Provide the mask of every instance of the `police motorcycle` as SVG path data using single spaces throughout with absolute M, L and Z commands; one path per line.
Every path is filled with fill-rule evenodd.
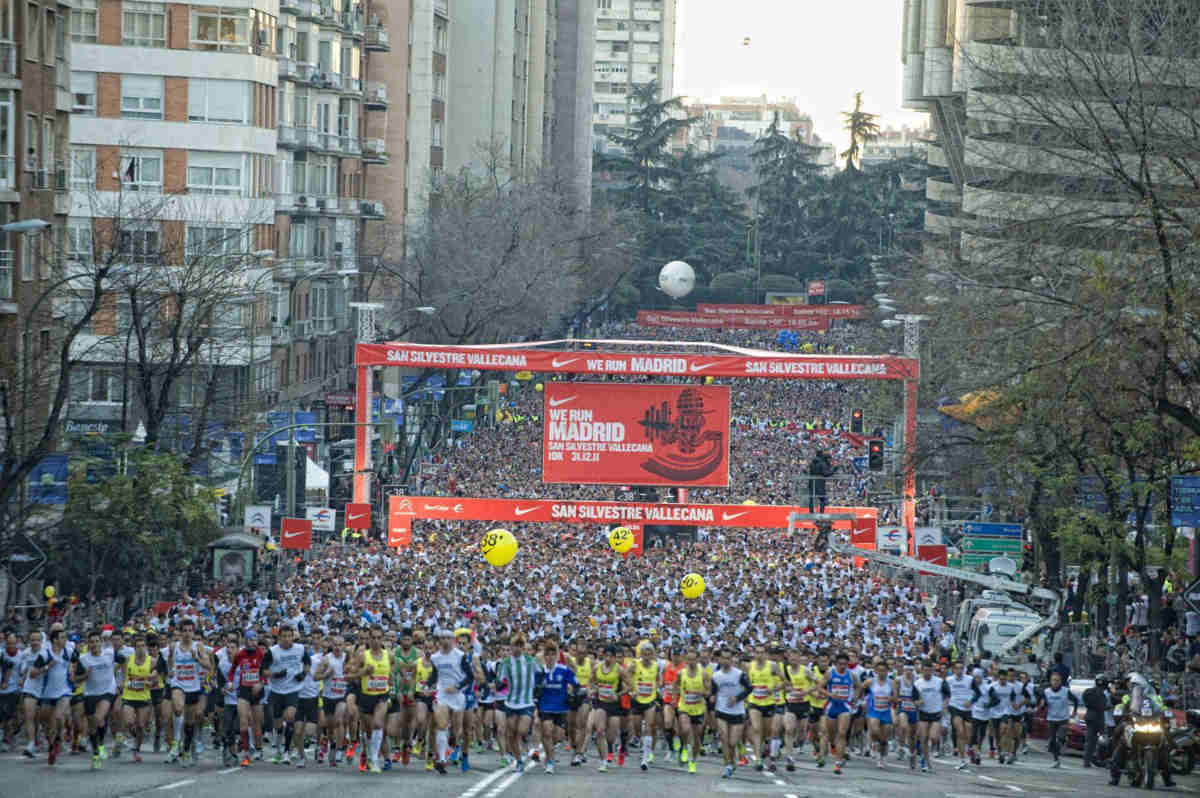
M 1127 774 L 1131 786 L 1153 789 L 1156 773 L 1162 773 L 1164 786 L 1173 786 L 1167 761 L 1168 729 L 1167 710 L 1162 699 L 1149 681 L 1139 673 L 1133 672 L 1127 678 L 1129 689 L 1119 705 L 1121 720 L 1114 735 L 1114 748 L 1110 768 L 1110 784 L 1118 785 L 1121 773 Z

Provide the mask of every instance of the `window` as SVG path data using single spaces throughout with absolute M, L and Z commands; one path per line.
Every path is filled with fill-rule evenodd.
M 339 99 L 338 122 L 338 135 L 343 138 L 353 138 L 354 136 L 356 114 L 354 102 L 348 99 Z
M 445 73 L 439 72 L 434 73 L 433 90 L 434 97 L 442 98 L 444 99 L 446 95 L 446 77 Z
M 92 368 L 77 368 L 72 374 L 72 400 L 78 402 L 119 404 L 122 398 L 120 369 Z
M 142 75 L 123 75 L 121 82 L 122 90 L 121 107 L 122 117 L 127 118 L 152 119 L 162 119 L 164 82 L 162 77 Z
M 442 147 L 442 121 L 434 120 L 432 124 L 432 133 L 431 144 L 435 147 Z
M 447 33 L 448 29 L 446 25 L 439 24 L 435 26 L 435 37 L 434 50 L 442 53 L 446 52 L 447 42 Z
M 125 190 L 160 192 L 162 185 L 162 155 L 158 152 L 128 152 L 122 154 L 121 169 L 122 184 Z
M 596 5 L 598 10 L 611 10 L 612 6 L 612 0 L 597 0 Z
M 333 316 L 331 308 L 329 286 L 314 282 L 311 292 L 310 316 L 314 319 L 316 330 L 320 332 L 333 332 Z
M 157 227 L 134 227 L 127 229 L 123 229 L 119 232 L 118 251 L 119 256 L 124 262 L 132 264 L 151 264 L 157 261 L 159 253 L 159 232 Z
M 67 229 L 67 247 L 68 259 L 76 262 L 87 263 L 91 262 L 93 253 L 93 233 L 91 219 L 72 218 L 68 220 Z
M 81 115 L 94 116 L 96 112 L 96 73 L 72 71 L 70 85 L 72 96 L 72 113 Z
M 196 262 L 202 259 L 227 258 L 239 258 L 245 254 L 243 243 L 243 229 L 234 227 L 209 227 L 188 225 L 186 232 L 186 255 L 189 262 Z
M 76 0 L 70 16 L 70 32 L 71 40 L 75 42 L 92 43 L 97 42 L 97 0 Z
M 192 151 L 188 155 L 187 186 L 189 193 L 241 196 L 241 177 L 242 155 L 235 153 L 209 153 Z
M 41 16 L 41 9 L 37 3 L 28 3 L 26 12 L 25 53 L 26 60 L 39 60 L 41 56 L 41 32 L 40 28 Z
M 27 114 L 25 120 L 24 141 L 26 145 L 25 170 L 28 172 L 37 172 L 39 161 L 37 150 L 35 145 L 38 139 L 38 121 L 36 116 L 32 114 Z
M 12 90 L 0 90 L 0 190 L 10 190 L 16 187 L 16 172 L 14 160 L 15 136 L 15 114 Z
M 123 26 L 122 43 L 127 46 L 165 47 L 165 25 L 166 17 L 165 4 L 152 2 L 139 2 L 135 0 L 124 0 L 122 19 Z
M 94 149 L 89 147 L 72 147 L 70 153 L 70 185 L 72 189 L 90 190 L 95 188 L 95 174 L 96 154 Z
M 192 78 L 188 84 L 188 117 L 190 121 L 198 121 L 229 124 L 247 124 L 250 119 L 250 83 L 245 81 Z
M 242 52 L 247 50 L 249 46 L 250 19 L 246 9 L 211 7 L 192 7 L 192 44 L 194 49 Z
M 57 56 L 58 43 L 57 20 L 55 12 L 50 8 L 45 11 L 44 29 L 43 33 L 45 38 L 44 47 L 44 61 L 48 64 L 54 64 Z
M 612 42 L 612 51 L 614 54 L 621 53 L 628 53 L 628 42 Z
M 53 188 L 46 173 L 53 173 L 56 167 L 56 147 L 53 120 L 49 118 L 42 118 L 42 155 L 43 159 L 41 184 L 43 188 Z
M 37 233 L 17 234 L 20 240 L 21 276 L 22 281 L 31 281 L 34 277 L 34 262 L 36 258 L 36 248 L 33 241 L 37 238 Z

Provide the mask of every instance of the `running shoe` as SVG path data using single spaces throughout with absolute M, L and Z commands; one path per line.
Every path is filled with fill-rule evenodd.
M 682 764 L 687 764 L 689 760 L 688 748 L 685 746 L 680 748 L 679 759 Z
M 138 750 L 134 750 L 132 753 L 132 758 L 134 763 L 139 763 L 139 764 L 143 762 L 143 758 Z
M 608 771 L 608 762 L 603 759 L 597 769 L 597 771 L 603 773 Z
M 733 774 L 733 766 L 727 764 L 724 768 L 721 778 L 724 779 L 731 779 Z
M 623 747 L 618 753 L 617 762 L 618 766 L 624 767 L 626 758 L 626 753 Z
M 403 766 L 407 767 L 410 762 L 410 754 L 407 746 L 401 750 L 400 755 L 401 762 Z
M 688 770 L 689 774 L 696 774 L 696 764 L 694 760 L 688 763 Z
M 382 771 L 379 764 L 378 760 L 372 760 L 369 770 L 370 773 L 376 775 L 380 774 Z
M 523 759 L 517 758 L 515 765 L 515 772 L 522 773 L 525 768 L 525 764 Z
M 101 762 L 101 758 L 98 754 L 92 755 L 92 770 L 99 770 L 102 766 Z
M 460 766 L 462 774 L 467 774 L 470 770 L 469 758 L 468 754 L 463 753 Z
M 251 763 L 250 757 L 248 755 L 244 755 L 241 760 L 240 765 L 243 768 L 248 768 Z
M 547 760 L 543 771 L 547 774 L 553 775 L 555 772 L 555 766 L 553 761 Z
M 834 763 L 833 773 L 838 775 L 842 775 L 842 762 L 838 761 Z
M 791 772 L 795 772 L 795 764 L 793 756 L 787 756 L 785 762 L 785 766 L 787 771 Z
M 300 768 L 306 768 L 306 757 L 299 757 L 295 763 L 295 767 Z

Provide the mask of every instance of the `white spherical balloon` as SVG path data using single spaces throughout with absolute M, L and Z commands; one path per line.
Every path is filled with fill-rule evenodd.
M 659 288 L 665 293 L 675 299 L 683 298 L 693 290 L 695 282 L 695 273 L 691 266 L 685 262 L 676 260 L 668 263 L 660 270 L 659 279 Z

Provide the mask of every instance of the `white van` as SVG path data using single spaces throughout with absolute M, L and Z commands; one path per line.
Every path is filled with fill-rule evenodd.
M 985 650 L 992 653 L 993 657 L 998 656 L 1002 648 L 1028 628 L 1042 624 L 1044 619 L 1039 614 L 1018 605 L 1010 607 L 995 607 L 978 609 L 971 620 L 967 633 L 967 652 L 971 655 L 982 655 Z M 1005 660 L 1024 659 L 1018 652 L 1007 652 Z M 1033 647 L 1035 641 L 1031 639 L 1020 648 Z

